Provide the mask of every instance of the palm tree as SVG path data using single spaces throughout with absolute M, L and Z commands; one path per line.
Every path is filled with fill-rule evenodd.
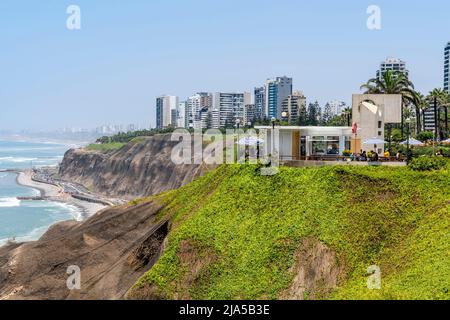
M 417 98 L 417 94 L 415 90 L 412 82 L 408 80 L 407 76 L 404 73 L 396 71 L 389 70 L 384 72 L 381 79 L 377 78 L 370 79 L 367 83 L 361 86 L 361 90 L 365 90 L 365 94 L 399 94 L 402 96 L 401 125 L 402 139 L 404 135 L 404 107 L 408 105 L 414 105 L 418 103 Z
M 430 103 L 433 103 L 434 107 L 435 119 L 435 131 L 436 139 L 441 135 L 440 124 L 440 111 L 441 107 L 445 107 L 445 134 L 448 135 L 448 107 L 450 107 L 450 97 L 447 92 L 440 88 L 436 88 L 431 91 L 427 97 L 427 101 Z
M 351 124 L 352 116 L 352 108 L 348 107 L 347 107 L 343 109 L 341 115 L 343 117 L 344 123 L 347 123 L 347 126 L 351 127 L 349 126 L 353 125 Z
M 429 107 L 429 104 L 426 98 L 422 93 L 418 92 L 416 92 L 414 107 L 415 106 L 416 117 L 417 135 L 421 132 L 423 127 L 425 123 L 425 119 L 422 119 L 422 115 L 424 115 L 424 111 Z

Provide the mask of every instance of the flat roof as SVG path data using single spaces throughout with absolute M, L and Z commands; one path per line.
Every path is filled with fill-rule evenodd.
M 341 126 L 337 127 L 323 126 L 275 126 L 276 129 L 289 130 L 308 130 L 308 129 L 328 131 L 335 130 L 352 130 L 352 127 Z M 255 129 L 273 129 L 273 126 L 255 126 Z

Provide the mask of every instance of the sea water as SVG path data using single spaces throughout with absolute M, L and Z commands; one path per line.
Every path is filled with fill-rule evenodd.
M 40 194 L 38 190 L 18 185 L 16 181 L 17 177 L 16 173 L 4 172 L 1 171 L 3 169 L 26 169 L 44 166 L 56 166 L 62 160 L 64 153 L 72 146 L 52 143 L 40 143 L 20 141 L 2 141 L 0 140 L 0 246 L 4 244 L 9 240 L 14 239 L 19 242 L 37 240 L 46 232 L 51 225 L 57 222 L 68 220 L 79 220 L 81 216 L 81 211 L 76 207 L 57 202 L 45 201 L 20 201 L 16 197 L 36 196 Z

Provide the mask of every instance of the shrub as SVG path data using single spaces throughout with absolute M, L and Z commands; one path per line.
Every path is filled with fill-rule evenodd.
M 441 157 L 420 157 L 412 160 L 409 166 L 412 170 L 419 171 L 427 171 L 440 170 L 449 167 L 450 162 L 448 159 Z

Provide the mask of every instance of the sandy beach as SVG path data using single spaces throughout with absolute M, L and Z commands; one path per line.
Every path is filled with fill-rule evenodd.
M 106 208 L 106 206 L 99 204 L 86 201 L 79 200 L 74 198 L 69 194 L 65 193 L 62 188 L 50 184 L 40 183 L 36 182 L 32 180 L 32 175 L 31 171 L 17 172 L 17 183 L 23 186 L 32 188 L 37 190 L 41 193 L 40 196 L 48 198 L 49 201 L 61 202 L 78 207 L 82 212 L 82 219 L 84 220 L 90 217 L 102 209 Z

